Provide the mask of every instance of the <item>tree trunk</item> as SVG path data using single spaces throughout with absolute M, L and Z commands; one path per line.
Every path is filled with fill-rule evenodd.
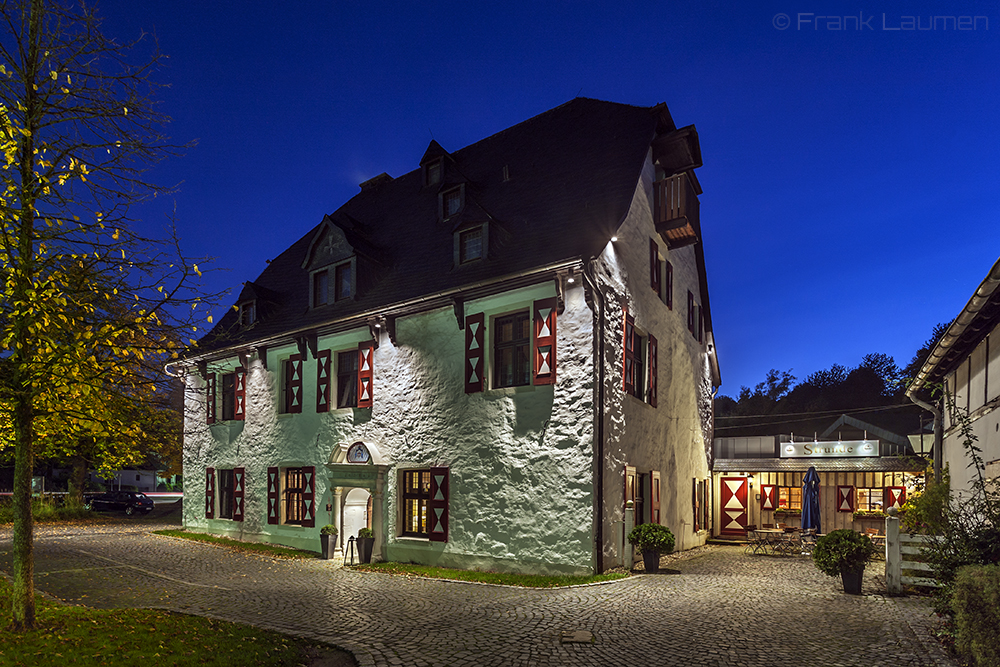
M 12 605 L 12 629 L 16 631 L 31 629 L 35 627 L 35 606 L 33 582 L 33 520 L 31 502 L 31 485 L 33 469 L 33 450 L 32 446 L 33 418 L 30 396 L 18 395 L 15 400 L 15 425 L 16 439 L 13 493 L 13 582 Z
M 79 506 L 83 504 L 83 495 L 88 469 L 88 464 L 86 458 L 79 454 L 75 454 L 70 461 L 72 466 L 68 486 L 67 505 L 74 506 Z

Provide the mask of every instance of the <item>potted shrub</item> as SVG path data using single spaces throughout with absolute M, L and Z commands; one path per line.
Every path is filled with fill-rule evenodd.
M 366 527 L 359 529 L 357 539 L 360 563 L 371 563 L 374 540 L 372 529 Z
M 875 553 L 877 549 L 868 536 L 848 529 L 840 529 L 818 538 L 813 553 L 814 564 L 826 575 L 833 576 L 840 574 L 845 592 L 849 594 L 860 595 L 862 579 L 865 566 Z
M 327 560 L 332 559 L 336 546 L 336 540 L 338 533 L 337 527 L 333 524 L 327 524 L 320 529 L 322 553 L 322 558 Z
M 655 573 L 659 571 L 659 555 L 672 552 L 675 542 L 675 538 L 669 528 L 658 524 L 650 523 L 644 523 L 632 529 L 628 536 L 629 543 L 639 548 L 642 552 L 645 571 L 649 573 Z

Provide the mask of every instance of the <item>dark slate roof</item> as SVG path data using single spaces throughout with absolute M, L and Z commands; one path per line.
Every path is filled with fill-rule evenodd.
M 484 281 L 576 259 L 589 259 L 600 252 L 626 215 L 649 147 L 656 134 L 675 129 L 665 106 L 639 107 L 584 98 L 578 98 L 450 154 L 433 141 L 424 155 L 446 155 L 442 183 L 425 188 L 421 168 L 394 179 L 371 179 L 356 195 L 273 260 L 252 284 L 269 299 L 257 309 L 263 316 L 255 326 L 243 331 L 233 329 L 238 315 L 231 309 L 199 344 L 200 352 L 278 337 L 288 331 L 306 329 Z M 359 287 L 357 299 L 309 310 L 309 270 L 303 264 L 314 237 L 327 220 L 338 226 L 359 257 Z M 461 267 L 453 266 L 455 224 L 471 224 L 473 217 L 489 224 L 489 254 L 485 260 Z M 459 220 L 439 221 L 439 192 L 460 183 L 465 185 L 466 205 Z
M 922 472 L 926 467 L 926 461 L 915 456 L 905 456 L 903 457 L 833 458 L 735 459 L 716 459 L 713 463 L 713 472 L 806 472 L 811 465 L 819 472 Z

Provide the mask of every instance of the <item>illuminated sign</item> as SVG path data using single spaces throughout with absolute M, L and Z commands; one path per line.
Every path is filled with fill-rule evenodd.
M 367 448 L 362 442 L 356 442 L 347 450 L 346 461 L 349 463 L 368 463 L 370 460 L 370 454 Z
M 879 453 L 879 442 L 875 440 L 861 440 L 863 441 L 797 442 L 781 443 L 780 458 L 817 458 L 840 457 L 877 457 Z

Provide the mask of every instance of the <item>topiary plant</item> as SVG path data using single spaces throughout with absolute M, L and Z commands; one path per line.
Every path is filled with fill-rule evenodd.
M 338 535 L 338 530 L 335 524 L 327 524 L 321 528 L 320 533 L 323 535 Z
M 365 527 L 358 530 L 358 538 L 373 538 L 373 530 L 369 528 Z
M 864 569 L 865 565 L 871 560 L 877 549 L 868 536 L 848 529 L 838 529 L 824 536 L 818 538 L 813 553 L 814 562 L 817 568 L 828 576 L 836 576 L 846 572 L 853 572 Z
M 660 554 L 671 553 L 674 547 L 675 538 L 669 528 L 655 523 L 644 523 L 632 529 L 627 538 L 630 544 L 636 546 L 643 551 L 654 551 Z

